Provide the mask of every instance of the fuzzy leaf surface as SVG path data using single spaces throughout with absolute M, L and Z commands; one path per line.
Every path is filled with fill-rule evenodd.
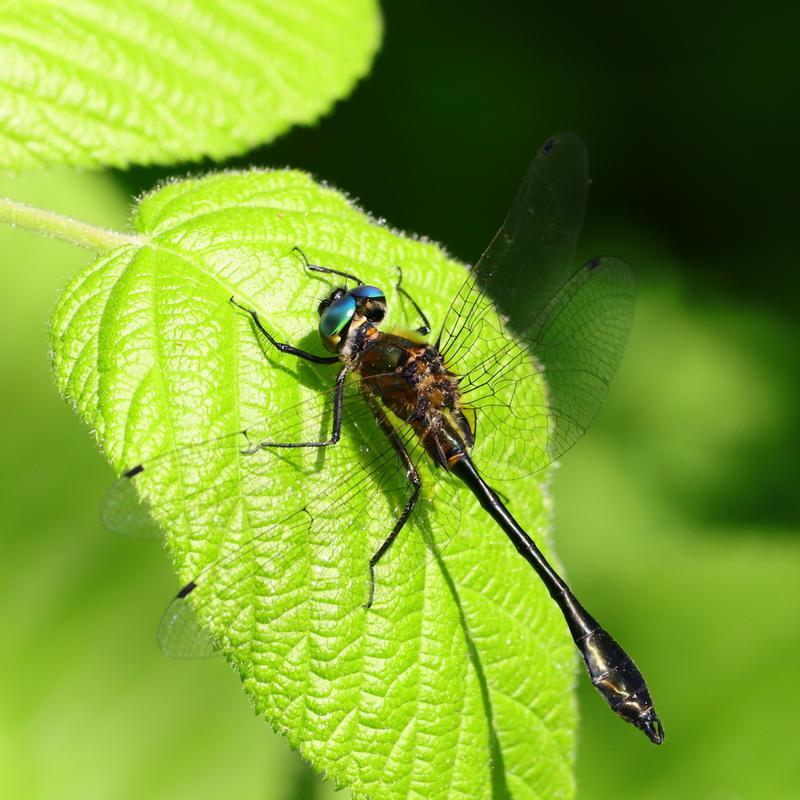
M 183 161 L 205 157 L 222 159 L 273 139 L 294 124 L 310 124 L 322 115 L 367 72 L 380 40 L 380 16 L 375 0 L 303 0 L 287 3 L 276 0 L 181 0 L 177 2 L 106 0 L 0 0 L 0 167 L 26 169 L 53 163 L 95 167 Z
M 316 331 L 318 302 L 341 280 L 308 272 L 291 248 L 299 245 L 313 262 L 354 273 L 385 289 L 390 309 L 386 326 L 412 327 L 416 318 L 394 289 L 400 264 L 406 289 L 421 303 L 436 333 L 465 273 L 434 244 L 405 237 L 370 219 L 341 194 L 296 171 L 225 173 L 168 185 L 141 200 L 134 222 L 144 242 L 112 252 L 84 270 L 66 290 L 51 321 L 55 370 L 61 392 L 75 405 L 118 472 L 142 462 L 167 465 L 144 473 L 138 487 L 163 529 L 182 584 L 216 565 L 195 600 L 196 612 L 241 677 L 257 710 L 319 771 L 364 798 L 571 798 L 576 724 L 573 647 L 562 618 L 535 575 L 467 492 L 450 485 L 421 462 L 430 514 L 412 520 L 379 570 L 375 606 L 364 610 L 367 563 L 382 534 L 372 521 L 390 513 L 380 476 L 354 491 L 323 538 L 302 531 L 288 543 L 286 526 L 261 524 L 283 503 L 319 519 L 321 474 L 348 475 L 360 469 L 370 447 L 346 424 L 339 444 L 320 453 L 303 449 L 279 458 L 198 444 L 254 424 L 281 429 L 301 402 L 323 429 L 336 366 L 310 365 L 262 348 L 249 318 L 230 305 L 230 296 L 254 310 L 277 339 L 323 354 Z M 529 479 L 502 486 L 515 513 L 549 555 L 547 498 L 540 484 Z M 532 392 L 540 385 L 528 364 Z M 435 538 L 444 529 L 455 533 L 450 540 Z M 362 509 L 351 526 L 351 507 Z

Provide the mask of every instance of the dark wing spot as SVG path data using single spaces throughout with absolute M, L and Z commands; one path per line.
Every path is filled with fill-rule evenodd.
M 554 137 L 547 140 L 541 148 L 541 153 L 544 155 L 548 155 L 555 146 L 558 140 Z
M 194 581 L 190 581 L 190 582 L 180 589 L 180 590 L 175 597 L 180 599 L 184 598 L 188 595 L 196 588 L 196 584 Z

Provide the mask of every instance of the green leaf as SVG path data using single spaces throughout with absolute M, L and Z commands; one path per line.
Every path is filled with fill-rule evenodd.
M 46 319 L 66 281 L 86 265 L 87 253 L 67 244 L 0 225 L 0 249 L 4 264 L 4 290 L 10 299 L 0 319 L 0 384 L 12 388 L 0 397 L 0 436 L 6 456 L 0 465 L 0 504 L 3 508 L 0 610 L 5 653 L 25 655 L 0 659 L 0 683 L 15 690 L 4 692 L 0 720 L 0 798 L 85 800 L 88 786 L 98 798 L 163 800 L 268 797 L 273 800 L 324 796 L 299 773 L 299 759 L 246 706 L 235 678 L 215 659 L 189 666 L 165 659 L 154 645 L 152 620 L 157 620 L 175 580 L 159 549 L 138 543 L 128 546 L 98 529 L 97 501 L 108 486 L 110 471 L 87 445 L 86 434 L 54 391 L 49 375 Z M 11 193 L 27 203 L 77 215 L 111 227 L 125 225 L 130 215 L 129 200 L 111 176 L 58 169 L 12 178 L 0 177 L 0 195 Z M 219 768 L 235 762 L 236 770 Z
M 291 410 L 301 399 L 316 422 L 337 367 L 309 365 L 271 351 L 265 356 L 248 317 L 228 303 L 231 296 L 255 311 L 277 338 L 319 352 L 316 305 L 335 283 L 327 276 L 308 272 L 292 248 L 299 245 L 313 262 L 352 272 L 387 290 L 391 324 L 411 326 L 414 312 L 393 290 L 401 264 L 405 288 L 421 303 L 436 332 L 465 272 L 433 244 L 402 236 L 368 218 L 339 193 L 295 171 L 224 173 L 166 186 L 140 202 L 135 223 L 146 244 L 125 246 L 94 263 L 73 281 L 57 307 L 51 326 L 57 383 L 94 431 L 117 471 L 139 464 L 166 464 L 166 469 L 145 469 L 139 486 L 164 528 L 182 583 L 219 558 L 194 606 L 239 673 L 256 707 L 319 770 L 362 797 L 571 797 L 576 713 L 572 690 L 576 657 L 563 620 L 536 576 L 464 490 L 447 496 L 448 484 L 425 471 L 428 500 L 446 496 L 425 522 L 408 526 L 379 569 L 375 607 L 364 610 L 368 558 L 376 547 L 371 525 L 386 510 L 380 484 L 348 499 L 365 524 L 334 530 L 339 548 L 311 536 L 286 548 L 286 525 L 266 529 L 257 522 L 288 500 L 317 518 L 319 474 L 339 470 L 343 480 L 362 463 L 368 443 L 347 427 L 339 444 L 324 451 L 295 450 L 258 471 L 259 456 L 197 443 L 256 423 L 269 432 L 289 423 Z M 535 481 L 503 485 L 514 512 L 548 549 L 546 496 Z M 415 571 L 400 572 L 404 551 L 420 559 Z M 438 533 L 459 527 L 449 545 Z
M 241 0 L 235 3 L 195 0 L 167 3 L 129 3 L 122 0 L 0 0 L 0 166 L 19 169 L 62 163 L 91 167 L 188 160 L 208 156 L 219 160 L 275 138 L 294 124 L 309 124 L 328 111 L 335 100 L 346 95 L 368 69 L 380 39 L 380 16 L 375 0 L 299 0 L 287 4 L 268 0 Z

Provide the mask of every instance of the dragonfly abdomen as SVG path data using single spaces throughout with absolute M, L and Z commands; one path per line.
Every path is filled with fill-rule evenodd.
M 663 727 L 656 715 L 645 679 L 633 661 L 611 635 L 598 625 L 582 642 L 577 642 L 585 661 L 592 683 L 614 712 L 624 719 L 639 727 L 656 744 L 662 743 L 664 738 Z
M 643 731 L 654 744 L 662 744 L 664 737 L 663 727 L 657 716 L 644 679 L 632 660 L 623 649 L 580 604 L 566 584 L 549 563 L 533 541 L 514 518 L 495 492 L 483 481 L 469 455 L 464 455 L 453 465 L 453 470 L 465 483 L 512 542 L 517 550 L 536 571 L 564 616 L 575 644 L 581 653 L 593 684 L 614 712 Z

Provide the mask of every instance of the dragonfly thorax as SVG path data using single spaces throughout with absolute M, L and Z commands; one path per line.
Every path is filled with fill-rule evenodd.
M 464 414 L 458 377 L 448 369 L 441 354 L 435 346 L 396 334 L 378 331 L 374 325 L 366 324 L 351 334 L 355 350 L 349 358 L 353 369 L 357 371 L 362 381 L 362 389 L 374 397 L 398 419 L 410 426 L 428 453 L 439 466 L 450 469 L 456 461 L 466 454 L 474 441 L 472 429 Z M 347 358 L 346 349 L 341 352 Z

